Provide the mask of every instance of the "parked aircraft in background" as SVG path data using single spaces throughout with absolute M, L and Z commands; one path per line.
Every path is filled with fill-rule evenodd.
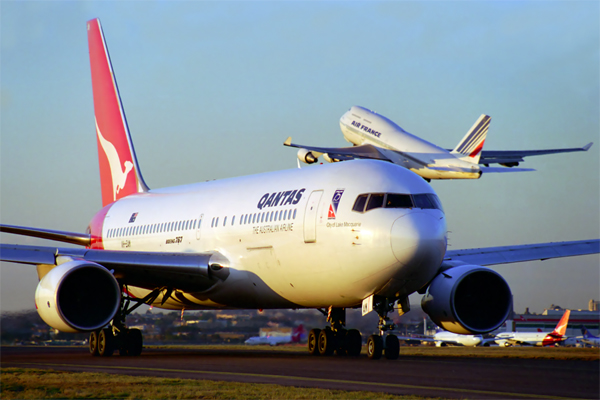
M 521 345 L 548 346 L 561 343 L 567 339 L 565 335 L 571 310 L 566 310 L 553 331 L 549 333 L 539 332 L 506 332 L 500 333 L 495 336 L 495 342 L 502 346 Z
M 283 144 L 287 146 L 300 148 L 297 155 L 300 161 L 310 164 L 317 162 L 321 154 L 327 162 L 341 161 L 358 158 L 384 160 L 403 166 L 428 180 L 435 179 L 478 179 L 482 173 L 499 172 L 534 171 L 530 169 L 506 168 L 518 166 L 525 156 L 530 156 L 578 151 L 586 151 L 591 147 L 592 143 L 580 148 L 565 148 L 544 150 L 482 151 L 491 119 L 488 115 L 481 115 L 454 150 L 447 150 L 407 132 L 388 118 L 360 106 L 353 106 L 340 118 L 340 125 L 344 138 L 356 147 L 330 148 L 293 144 L 290 136 Z M 499 164 L 505 167 L 489 167 L 490 164 Z
M 400 340 L 417 341 L 435 343 L 435 347 L 454 346 L 463 346 L 474 347 L 482 344 L 483 340 L 482 335 L 478 335 L 458 334 L 442 330 L 437 332 L 433 336 L 415 337 L 399 337 Z
M 582 341 L 583 343 L 596 347 L 600 346 L 600 337 L 595 336 L 590 333 L 587 328 L 583 327 L 582 328 L 582 336 L 583 334 Z
M 552 243 L 447 251 L 447 230 L 445 214 L 433 188 L 417 175 L 397 165 L 376 160 L 361 160 L 212 181 L 151 191 L 142 179 L 99 19 L 87 23 L 103 208 L 92 218 L 86 234 L 0 224 L 0 232 L 37 237 L 79 245 L 85 248 L 1 244 L 0 260 L 37 266 L 40 281 L 35 294 L 36 310 L 47 324 L 63 332 L 90 332 L 90 354 L 110 357 L 115 349 L 125 355 L 139 355 L 142 350 L 142 331 L 126 327 L 126 316 L 142 304 L 168 309 L 236 309 L 315 308 L 325 312 L 330 327 L 310 330 L 307 347 L 312 354 L 329 355 L 336 351 L 358 356 L 363 341 L 357 329 L 346 329 L 346 308 L 362 307 L 364 312 L 377 311 L 379 334 L 367 338 L 367 355 L 374 360 L 384 355 L 391 360 L 398 357 L 398 337 L 389 333 L 395 326 L 387 316 L 397 303 L 406 313 L 410 294 L 417 291 L 425 294 L 421 306 L 435 324 L 456 333 L 479 334 L 490 332 L 502 325 L 512 309 L 512 294 L 506 281 L 496 272 L 483 266 L 596 253 L 600 252 L 600 240 Z
M 287 335 L 278 335 L 256 336 L 248 338 L 245 342 L 245 344 L 250 345 L 268 345 L 273 346 L 290 343 L 300 343 L 306 339 L 306 331 L 301 323 L 298 327 L 294 328 L 291 334 Z

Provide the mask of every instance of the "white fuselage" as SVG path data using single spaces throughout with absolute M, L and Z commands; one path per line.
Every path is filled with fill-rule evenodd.
M 417 194 L 434 194 L 433 189 L 422 179 L 408 170 L 390 163 L 370 160 L 357 160 L 350 162 L 324 165 L 311 168 L 289 170 L 208 182 L 148 192 L 123 198 L 110 206 L 103 223 L 102 232 L 103 248 L 111 250 L 187 253 L 217 252 L 226 258 L 229 270 L 227 279 L 209 288 L 187 291 L 175 290 L 163 305 L 161 296 L 156 299 L 155 306 L 190 309 L 212 307 L 267 308 L 300 307 L 349 307 L 357 305 L 373 293 L 395 298 L 406 296 L 422 287 L 434 277 L 443 259 L 446 248 L 446 220 L 442 209 L 400 208 L 377 208 L 362 212 L 353 211 L 354 202 L 360 194 L 374 193 Z M 129 288 L 129 292 L 138 297 L 146 296 L 150 288 Z
M 547 332 L 506 332 L 495 335 L 495 342 L 502 346 L 515 345 L 521 345 L 544 346 L 562 342 L 562 338 L 554 338 Z
M 407 132 L 392 121 L 385 117 L 360 106 L 354 106 L 340 118 L 340 128 L 346 140 L 356 145 L 370 144 L 385 150 L 393 150 L 393 152 L 386 152 L 386 156 L 396 163 L 414 172 L 427 179 L 476 179 L 480 177 L 479 167 L 475 164 L 461 160 L 447 150 Z M 474 172 L 435 170 L 427 167 L 453 167 L 471 169 Z
M 445 344 L 454 345 L 474 347 L 482 343 L 482 335 L 470 335 L 458 334 L 446 331 L 442 331 L 435 334 L 433 338 L 437 347 L 439 347 Z

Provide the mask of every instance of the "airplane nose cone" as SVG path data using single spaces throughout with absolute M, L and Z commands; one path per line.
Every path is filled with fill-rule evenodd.
M 421 211 L 412 211 L 396 220 L 392 226 L 391 235 L 391 244 L 392 250 L 397 260 L 404 265 L 412 268 L 419 269 L 421 273 L 430 274 L 437 272 L 445 254 L 447 242 L 446 237 L 446 226 L 445 217 L 440 213 L 433 213 Z

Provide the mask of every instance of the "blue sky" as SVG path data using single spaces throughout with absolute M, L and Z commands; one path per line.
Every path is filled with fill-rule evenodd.
M 410 132 L 444 147 L 453 148 L 482 112 L 493 117 L 485 149 L 527 149 L 582 146 L 595 141 L 589 152 L 531 158 L 522 165 L 537 172 L 488 175 L 477 181 L 432 182 L 447 212 L 451 249 L 600 238 L 600 82 L 600 3 L 594 2 L 5 2 L 0 3 L 0 68 L 1 90 L 0 147 L 0 222 L 82 232 L 92 216 L 101 207 L 92 98 L 85 22 L 97 16 L 101 19 L 142 172 L 149 187 L 155 188 L 296 167 L 295 152 L 280 145 L 290 135 L 295 142 L 326 146 L 345 145 L 337 122 L 351 105 L 361 105 L 380 112 Z M 516 311 L 541 311 L 552 303 L 571 308 L 586 308 L 590 298 L 600 299 L 600 257 L 584 257 L 494 267 L 506 278 L 513 291 Z M 2 264 L 0 310 L 34 309 L 35 267 Z M 2 242 L 44 244 L 38 240 L 2 235 Z

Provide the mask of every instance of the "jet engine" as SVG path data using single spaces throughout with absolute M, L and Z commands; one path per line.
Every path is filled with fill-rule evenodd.
M 66 262 L 52 269 L 41 279 L 36 290 L 35 297 L 36 307 L 39 314 L 46 323 L 54 328 L 64 332 L 80 332 L 97 330 L 107 325 L 113 318 L 119 309 L 121 296 L 119 283 L 109 270 L 98 264 L 80 260 Z
M 331 163 L 335 162 L 339 162 L 340 160 L 329 156 L 329 154 L 325 153 L 324 152 L 323 157 L 327 162 Z
M 497 273 L 491 269 L 475 265 L 463 265 L 442 271 L 431 282 L 421 303 L 423 309 L 430 317 L 435 324 L 451 332 L 462 334 L 482 334 L 490 332 L 500 327 L 509 316 L 512 310 L 512 295 L 509 287 L 505 280 Z
M 314 163 L 318 161 L 318 156 L 316 156 L 310 151 L 306 149 L 301 149 L 298 150 L 297 156 L 299 160 L 305 163 L 310 164 Z

